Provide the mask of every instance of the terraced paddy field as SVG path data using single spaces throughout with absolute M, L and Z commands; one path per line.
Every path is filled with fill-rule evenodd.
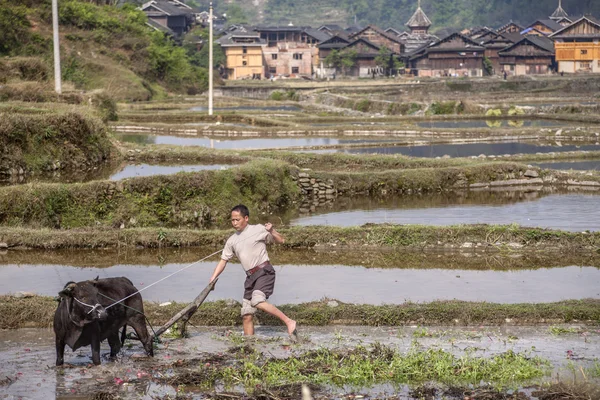
M 62 103 L 2 102 L 0 106 L 3 151 L 0 196 L 0 390 L 5 398 L 296 399 L 308 390 L 315 399 L 597 399 L 600 386 L 600 281 L 599 148 L 598 83 L 586 77 L 567 79 L 556 77 L 502 82 L 487 80 L 410 82 L 250 83 L 220 87 L 214 116 L 207 116 L 205 96 L 174 97 L 159 101 L 118 104 L 118 120 L 103 124 L 94 108 Z M 110 360 L 104 343 L 102 366 L 91 368 L 89 348 L 67 353 L 67 367 L 54 368 L 52 321 L 56 295 L 66 282 L 125 275 L 142 291 L 148 323 L 154 330 L 189 303 L 206 286 L 224 242 L 232 232 L 228 222 L 230 208 L 241 202 L 251 207 L 251 223 L 273 222 L 287 243 L 268 248 L 278 276 L 272 302 L 299 322 L 300 343 L 291 343 L 277 319 L 259 312 L 256 339 L 242 337 L 240 323 L 241 267 L 234 262 L 220 278 L 215 290 L 190 321 L 185 338 L 175 326 L 155 344 L 155 358 L 144 358 L 139 343 L 132 339 L 116 360 Z

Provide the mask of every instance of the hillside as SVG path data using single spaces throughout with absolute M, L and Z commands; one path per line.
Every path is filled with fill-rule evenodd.
M 392 27 L 403 30 L 405 24 L 417 7 L 417 0 L 331 0 L 327 1 L 315 0 L 214 0 L 217 13 L 229 12 L 240 6 L 250 22 L 255 21 L 264 24 L 287 24 L 291 22 L 295 25 L 310 25 L 316 27 L 323 24 L 338 24 L 346 26 L 356 23 L 361 25 L 375 24 L 383 28 Z M 557 8 L 558 0 L 421 0 L 422 8 L 433 22 L 432 31 L 446 31 L 450 28 L 461 28 L 484 25 L 494 27 L 498 27 L 511 20 L 523 24 L 528 24 L 539 18 L 546 18 Z M 589 13 L 600 17 L 600 0 L 571 0 L 563 2 L 563 7 L 569 15 L 575 16 Z M 195 3 L 203 8 L 208 6 L 208 0 L 188 0 L 188 3 Z
M 122 7 L 98 6 L 83 0 L 61 0 L 59 4 L 62 75 L 65 89 L 90 90 L 102 89 L 115 99 L 124 100 L 145 100 L 162 96 L 169 92 L 194 94 L 207 88 L 207 70 L 200 67 L 195 46 L 188 51 L 184 47 L 178 46 L 161 33 L 151 30 L 146 24 L 147 19 L 144 13 L 129 4 Z M 0 0 L 0 57 L 0 83 L 19 85 L 26 81 L 36 81 L 52 87 L 53 75 L 51 0 Z

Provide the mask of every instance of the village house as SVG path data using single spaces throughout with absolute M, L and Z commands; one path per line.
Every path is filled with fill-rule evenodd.
M 525 28 L 517 24 L 512 21 L 510 21 L 510 22 L 502 26 L 496 30 L 497 32 L 501 34 L 506 33 L 518 33 L 522 32 Z
M 265 76 L 265 66 L 262 49 L 266 46 L 266 41 L 260 38 L 259 34 L 255 32 L 234 32 L 221 37 L 216 42 L 223 48 L 226 58 L 226 62 L 224 78 L 233 80 L 240 79 L 263 79 Z
M 393 53 L 398 55 L 404 52 L 404 46 L 400 39 L 396 36 L 389 34 L 377 27 L 369 24 L 368 26 L 357 32 L 349 36 L 349 40 L 366 39 L 370 43 L 375 45 L 380 48 L 385 47 Z
M 457 32 L 450 35 L 430 45 L 422 47 L 414 52 L 408 59 L 409 66 L 412 73 L 418 76 L 427 76 L 431 77 L 448 76 L 477 76 L 479 77 L 483 75 L 483 60 L 485 48 L 475 41 Z
M 500 63 L 500 57 L 498 52 L 519 41 L 523 37 L 518 33 L 508 33 L 500 34 L 489 28 L 484 28 L 477 31 L 471 38 L 485 48 L 484 57 L 491 63 L 492 71 L 485 71 L 491 75 L 502 73 L 503 69 Z
M 552 19 L 538 19 L 527 27 L 521 32 L 522 35 L 533 34 L 539 36 L 547 36 L 552 33 L 563 28 L 563 26 Z
M 380 53 L 381 47 L 367 39 L 362 37 L 360 37 L 355 40 L 346 46 L 345 50 L 356 52 L 355 65 L 347 71 L 345 71 L 346 75 L 362 77 L 373 77 L 382 75 L 386 72 L 383 67 L 377 65 L 376 59 Z M 392 56 L 391 50 L 388 55 Z
M 556 61 L 558 65 L 558 72 L 565 73 L 600 73 L 600 21 L 590 16 L 584 16 L 571 24 L 549 35 L 549 38 L 555 41 Z
M 555 54 L 554 45 L 553 41 L 544 36 L 527 35 L 517 42 L 498 52 L 499 58 L 499 62 L 502 66 L 503 70 L 508 75 L 532 75 L 547 74 L 553 71 Z
M 255 30 L 266 43 L 266 45 L 263 49 L 264 60 L 267 68 L 267 77 L 276 76 L 312 76 L 314 70 L 319 64 L 319 50 L 317 46 L 319 43 L 330 38 L 330 34 L 308 27 L 296 27 L 292 25 L 287 26 L 263 27 L 256 27 Z
M 144 3 L 140 8 L 147 16 L 149 20 L 151 20 L 155 23 L 166 27 L 177 35 L 184 35 L 196 21 L 196 15 L 195 11 L 184 3 L 176 0 L 151 0 L 151 1 Z

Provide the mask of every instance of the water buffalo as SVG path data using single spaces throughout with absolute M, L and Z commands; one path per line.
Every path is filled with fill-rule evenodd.
M 145 324 L 142 298 L 130 280 L 124 277 L 97 279 L 79 282 L 68 282 L 59 294 L 60 301 L 54 316 L 54 330 L 56 339 L 57 367 L 64 363 L 64 352 L 65 344 L 75 350 L 84 346 L 91 345 L 92 351 L 92 360 L 95 365 L 100 365 L 100 342 L 107 338 L 111 349 L 110 357 L 115 357 L 121 348 L 122 342 L 119 338 L 119 329 L 128 325 L 132 327 L 141 341 L 147 354 L 153 356 L 152 343 Z M 122 302 L 110 307 L 115 301 L 123 299 L 133 293 L 137 293 Z

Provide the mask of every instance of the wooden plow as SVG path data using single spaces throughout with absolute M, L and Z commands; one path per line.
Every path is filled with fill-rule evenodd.
M 151 334 L 151 340 L 155 340 L 172 326 L 180 320 L 182 321 L 179 327 L 179 333 L 182 337 L 185 336 L 185 332 L 187 324 L 190 319 L 204 301 L 210 292 L 213 290 L 218 279 L 215 279 L 213 282 L 209 283 L 203 291 L 189 304 L 158 329 Z

